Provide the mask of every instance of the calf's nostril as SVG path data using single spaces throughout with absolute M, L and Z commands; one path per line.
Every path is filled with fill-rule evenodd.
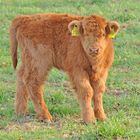
M 89 48 L 89 52 L 91 52 L 92 54 L 93 50 L 92 48 L 91 48 Z
M 99 51 L 99 48 L 89 48 L 89 52 L 92 53 L 96 53 L 96 55 Z
M 98 53 L 99 51 L 98 47 L 95 51 L 95 53 Z

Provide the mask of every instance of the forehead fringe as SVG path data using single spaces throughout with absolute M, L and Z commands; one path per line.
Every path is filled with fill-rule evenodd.
M 91 32 L 95 31 L 99 32 L 97 31 L 102 31 L 106 23 L 105 19 L 101 17 L 97 16 L 93 16 L 95 15 L 87 17 L 83 20 L 84 24 L 85 27 L 84 27 L 87 32 Z

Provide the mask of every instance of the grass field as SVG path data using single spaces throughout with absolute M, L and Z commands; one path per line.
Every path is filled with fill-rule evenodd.
M 47 140 L 52 139 L 57 140 L 61 139 L 84 140 L 140 140 L 140 1 L 138 0 L 29 0 L 0 0 L 0 140 Z M 78 103 L 74 95 L 74 91 L 70 87 L 67 76 L 62 72 L 53 69 L 49 75 L 48 82 L 46 82 L 45 93 L 45 100 L 54 119 L 53 123 L 46 123 L 40 122 L 35 118 L 35 114 L 31 100 L 29 103 L 30 116 L 23 118 L 16 117 L 14 110 L 15 83 L 16 79 L 15 71 L 13 70 L 9 53 L 9 41 L 8 30 L 10 22 L 16 15 L 23 14 L 43 13 L 46 12 L 69 13 L 80 15 L 87 15 L 95 13 L 103 16 L 109 19 L 116 20 L 121 24 L 121 30 L 117 37 L 114 41 L 115 45 L 115 60 L 107 81 L 107 90 L 104 96 L 104 107 L 107 114 L 108 118 L 105 122 L 97 122 L 94 124 L 84 125 L 80 123 L 80 111 Z

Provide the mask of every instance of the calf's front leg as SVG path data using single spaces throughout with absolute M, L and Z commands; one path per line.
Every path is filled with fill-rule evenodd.
M 77 96 L 81 109 L 82 118 L 85 123 L 94 122 L 95 122 L 95 118 L 92 106 L 91 105 L 93 94 L 93 90 L 90 84 L 89 78 L 87 73 L 86 72 L 81 70 L 76 70 L 78 71 L 74 72 L 74 75 L 70 75 L 71 79 L 77 94 Z
M 94 80 L 93 78 L 92 82 L 92 86 L 94 90 L 93 100 L 94 104 L 94 109 L 95 117 L 99 120 L 104 121 L 106 119 L 106 115 L 104 111 L 103 104 L 103 94 L 105 90 L 105 84 L 107 76 L 107 72 L 105 72 L 104 75 L 97 80 Z

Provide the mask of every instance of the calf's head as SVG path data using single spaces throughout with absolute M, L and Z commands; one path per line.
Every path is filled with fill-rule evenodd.
M 93 15 L 94 16 L 89 16 L 85 17 L 81 20 L 75 20 L 69 23 L 68 28 L 72 34 L 72 36 L 80 36 L 81 42 L 86 53 L 91 56 L 96 56 L 102 53 L 107 46 L 107 41 L 108 43 L 109 38 L 113 38 L 118 32 L 119 28 L 119 24 L 115 21 L 107 21 L 103 18 L 99 16 Z

